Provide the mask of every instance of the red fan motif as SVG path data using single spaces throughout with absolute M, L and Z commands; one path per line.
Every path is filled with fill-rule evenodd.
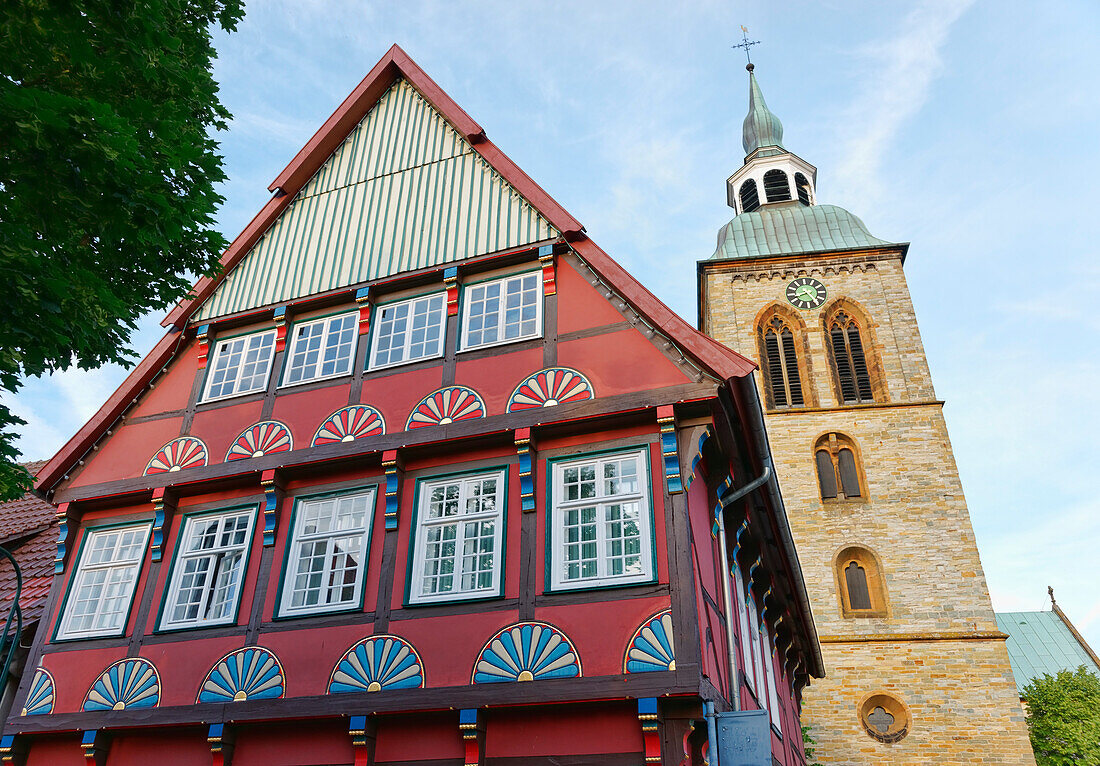
M 528 409 L 552 406 L 563 403 L 590 399 L 594 397 L 593 388 L 585 376 L 575 370 L 558 367 L 541 370 L 523 381 L 513 393 L 509 401 L 508 412 L 515 412 Z
M 208 453 L 206 445 L 199 439 L 190 436 L 186 436 L 172 440 L 161 448 L 148 463 L 144 472 L 145 475 L 179 471 L 188 468 L 206 466 L 208 461 Z
M 406 425 L 406 431 L 427 426 L 447 424 L 462 420 L 485 417 L 485 406 L 480 396 L 471 389 L 460 386 L 450 386 L 436 391 L 423 399 L 409 416 Z
M 250 427 L 240 434 L 230 447 L 226 457 L 226 462 L 262 456 L 268 454 L 288 451 L 292 449 L 292 439 L 289 429 L 284 424 L 277 421 L 263 421 Z
M 363 405 L 354 405 L 337 410 L 321 424 L 313 438 L 311 446 L 317 446 L 350 441 L 355 439 L 384 434 L 385 430 L 384 419 L 376 409 Z

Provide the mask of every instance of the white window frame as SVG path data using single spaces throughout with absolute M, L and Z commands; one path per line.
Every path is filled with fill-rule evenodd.
M 350 375 L 354 372 L 355 359 L 358 343 L 358 312 L 344 312 L 342 313 L 294 323 L 291 329 L 291 338 L 287 344 L 281 387 L 289 387 L 322 380 Z M 324 364 L 329 340 L 334 331 L 333 326 L 336 322 L 351 319 L 351 341 L 345 369 L 327 374 L 318 374 Z M 321 345 L 316 351 L 318 356 L 313 365 L 314 375 L 291 381 L 290 377 L 295 368 L 295 356 L 301 352 L 296 348 L 302 340 L 301 333 L 318 325 L 324 325 L 321 337 Z
M 550 539 L 551 551 L 550 591 L 560 591 L 607 587 L 653 582 L 656 578 L 656 568 L 653 555 L 654 529 L 649 447 L 552 461 L 552 486 L 550 520 L 551 530 Z M 610 522 L 606 515 L 607 507 L 624 503 L 636 503 L 639 510 L 638 519 L 641 573 L 615 575 L 607 573 L 607 527 Z M 568 510 L 596 506 L 596 524 L 597 576 L 566 579 L 565 542 L 565 515 Z M 637 491 L 612 495 L 604 494 L 603 465 L 632 458 L 636 461 Z M 567 469 L 592 464 L 596 466 L 595 477 L 596 493 L 594 497 L 565 500 L 564 474 Z
M 372 320 L 371 339 L 367 370 L 377 370 L 441 357 L 445 354 L 447 325 L 447 303 L 446 292 L 442 291 L 397 301 L 376 305 Z M 413 358 L 409 357 L 412 333 L 411 323 L 418 303 L 428 303 L 437 298 L 441 301 L 439 331 L 438 352 Z M 375 362 L 382 326 L 382 312 L 389 309 L 396 309 L 405 305 L 409 306 L 409 312 L 406 318 L 406 326 L 402 347 L 402 358 L 397 361 L 390 361 L 380 365 Z
M 421 480 L 418 487 L 418 502 L 414 535 L 414 546 L 407 598 L 409 604 L 425 604 L 497 597 L 501 596 L 507 497 L 507 468 L 501 468 L 488 471 Z M 495 520 L 493 543 L 492 581 L 489 587 L 461 590 L 461 579 L 467 572 L 462 567 L 465 557 L 466 523 Z M 456 526 L 453 578 L 456 588 L 442 593 L 425 593 L 425 570 L 429 533 L 433 529 L 452 525 Z M 492 478 L 496 479 L 496 507 L 495 511 L 469 514 L 461 513 L 429 520 L 428 514 L 433 488 L 457 484 L 460 488 L 458 502 L 460 511 L 471 497 L 469 492 L 474 483 Z
M 213 513 L 205 512 L 192 514 L 185 516 L 176 544 L 171 576 L 159 621 L 158 630 L 162 631 L 233 624 L 237 618 L 249 561 L 257 512 L 256 506 L 244 507 L 238 506 Z M 220 587 L 215 579 L 211 579 L 215 569 L 207 570 L 202 589 L 198 616 L 188 619 L 173 619 L 172 614 L 178 603 L 187 560 L 223 556 L 235 553 L 241 554 L 237 580 L 232 586 L 233 592 L 225 616 L 207 620 L 202 615 L 209 606 L 213 593 Z M 216 539 L 214 547 L 187 551 L 187 546 L 197 524 L 218 520 L 216 538 L 220 538 L 225 534 L 224 523 L 227 518 L 248 515 L 242 542 L 223 544 Z
M 496 279 L 488 280 L 464 286 L 462 298 L 462 314 L 460 351 L 484 348 L 543 337 L 543 308 L 544 300 L 542 276 L 541 270 L 523 272 Z M 520 281 L 531 276 L 535 277 L 536 310 L 535 323 L 535 331 L 531 334 L 508 338 L 499 337 L 503 330 L 506 309 L 503 297 L 510 282 Z M 495 284 L 501 284 L 501 296 L 496 314 L 497 318 L 498 336 L 496 341 L 473 344 L 469 342 L 472 301 L 471 292 L 479 288 L 486 289 Z
M 366 577 L 370 538 L 372 533 L 377 491 L 375 486 L 297 499 L 283 580 L 278 615 L 282 617 L 298 616 L 356 609 L 362 604 L 364 582 Z M 324 603 L 293 605 L 296 580 L 300 574 L 308 574 L 300 570 L 302 549 L 308 544 L 325 542 L 324 567 L 321 573 L 322 581 L 319 590 L 327 598 L 343 588 L 346 584 L 332 584 L 331 579 L 335 572 L 334 559 L 341 554 L 334 553 L 334 541 L 358 537 L 359 543 L 358 561 L 351 599 Z M 334 501 L 332 512 L 338 516 L 341 501 L 353 500 L 366 497 L 364 519 L 362 526 L 339 529 L 333 523 L 326 532 L 303 532 L 309 506 Z
M 77 567 L 71 579 L 64 610 L 56 636 L 57 640 L 124 635 L 146 549 L 151 523 L 86 529 Z M 80 602 L 80 589 L 87 579 L 101 572 L 105 573 L 99 594 L 95 598 L 84 600 L 96 603 L 96 607 L 90 613 L 100 617 L 106 613 L 101 610 L 108 599 L 103 593 L 113 573 L 121 576 L 112 584 L 121 586 L 121 590 L 111 599 L 118 599 L 124 607 L 113 613 L 120 623 L 97 627 L 78 629 L 72 627 L 74 606 Z M 88 560 L 95 550 L 96 541 L 113 535 L 120 536 L 113 546 L 114 552 L 111 559 L 93 563 Z M 125 536 L 135 532 L 140 536 L 131 539 L 127 546 L 136 549 L 136 554 L 117 560 L 120 544 Z
M 750 593 L 748 597 L 748 608 L 749 612 L 751 645 L 753 654 L 755 672 L 754 685 L 755 695 L 760 708 L 768 708 L 765 672 L 763 661 L 763 650 L 761 644 L 761 637 L 762 625 L 756 607 L 754 596 Z
M 778 698 L 772 646 L 766 628 L 761 626 L 761 636 L 763 644 L 764 663 L 768 694 L 768 707 L 772 724 L 782 736 L 782 724 Z
M 746 683 L 755 694 L 755 663 L 753 659 L 752 642 L 750 636 L 749 610 L 747 596 L 740 568 L 735 562 L 734 567 L 740 630 L 739 635 L 742 663 L 742 673 Z
M 218 341 L 210 355 L 202 401 L 207 402 L 231 398 L 265 390 L 270 377 L 274 355 L 276 331 L 271 329 L 255 333 L 235 336 Z M 266 358 L 263 363 L 266 368 L 259 384 L 244 391 L 238 388 L 245 364 L 243 360 L 250 349 L 250 342 L 254 339 L 262 344 L 264 338 L 270 336 L 270 342 Z M 227 346 L 236 342 L 243 342 L 240 361 L 233 376 L 234 388 L 233 392 L 214 395 L 210 395 L 218 369 L 218 363 Z

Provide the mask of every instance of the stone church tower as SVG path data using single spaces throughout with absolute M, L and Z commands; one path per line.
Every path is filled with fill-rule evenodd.
M 997 628 L 943 414 L 933 386 L 903 270 L 908 245 L 874 238 L 856 215 L 816 201 L 816 168 L 783 147 L 781 122 L 768 109 L 749 64 L 749 112 L 743 127 L 745 162 L 727 181 L 728 203 L 738 214 L 719 231 L 716 253 L 699 264 L 700 326 L 710 335 L 758 361 L 769 436 L 820 635 L 827 676 L 805 691 L 803 721 L 812 727 L 819 762 L 845 764 L 1034 764 L 1002 633 Z

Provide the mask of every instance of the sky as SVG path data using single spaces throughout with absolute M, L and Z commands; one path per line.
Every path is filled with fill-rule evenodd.
M 784 122 L 784 146 L 819 167 L 817 200 L 852 210 L 881 239 L 912 242 L 905 268 L 938 395 L 942 399 L 995 610 L 1049 610 L 1046 585 L 1092 646 L 1100 650 L 1100 498 L 1096 485 L 1100 426 L 1100 261 L 1093 227 L 1100 165 L 1100 5 L 1093 0 L 951 0 L 719 2 L 381 2 L 362 0 L 253 0 L 236 34 L 217 34 L 216 76 L 234 120 L 220 138 L 228 177 L 217 225 L 231 240 L 267 200 L 269 183 L 395 41 L 481 125 L 494 142 L 585 226 L 590 236 L 684 318 L 696 318 L 695 262 L 712 254 L 718 229 L 734 215 L 725 203 L 725 179 L 742 163 L 741 126 L 748 104 L 744 54 L 731 47 L 749 27 L 756 74 L 770 107 Z M 93 372 L 68 371 L 28 382 L 18 397 L 4 399 L 27 422 L 17 443 L 27 460 L 48 458 L 94 413 L 126 375 L 110 366 Z M 144 354 L 163 333 L 158 313 L 143 324 L 133 346 Z

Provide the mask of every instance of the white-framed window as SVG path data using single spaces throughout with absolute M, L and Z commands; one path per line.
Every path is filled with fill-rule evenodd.
M 465 288 L 463 298 L 463 350 L 542 336 L 542 309 L 543 301 L 541 271 L 535 271 L 471 285 Z
M 275 343 L 275 330 L 230 338 L 218 342 L 215 347 L 203 401 L 209 401 L 266 389 Z
M 446 312 L 446 293 L 438 293 L 378 306 L 375 311 L 369 368 L 375 369 L 414 361 L 442 356 L 445 334 Z
M 742 671 L 747 684 L 755 691 L 755 664 L 753 656 L 752 641 L 750 637 L 750 627 L 748 598 L 740 568 L 736 563 L 733 567 L 735 576 L 736 596 L 740 629 L 739 634 L 739 640 L 742 662 Z
M 748 607 L 750 626 L 750 636 L 755 670 L 754 683 L 754 689 L 758 703 L 763 709 L 768 706 L 763 658 L 763 649 L 761 645 L 761 627 L 754 597 L 749 592 L 748 601 Z
M 778 699 L 775 669 L 774 657 L 767 630 L 762 627 L 761 634 L 768 692 L 768 707 L 772 724 L 782 735 L 782 724 Z
M 502 469 L 493 472 L 423 481 L 420 487 L 410 589 L 408 603 L 425 603 L 494 596 L 501 592 L 506 471 Z
M 125 624 L 134 593 L 140 563 L 145 551 L 150 524 L 87 530 L 57 637 L 62 639 L 121 635 L 125 629 Z
M 337 610 L 358 606 L 361 602 L 375 499 L 374 487 L 344 494 L 302 499 L 297 502 L 280 607 L 280 617 Z
M 649 494 L 648 448 L 628 452 L 588 457 L 553 463 L 551 526 L 551 586 L 552 590 L 606 586 L 652 581 L 655 574 L 652 552 L 652 513 Z
M 235 619 L 248 554 L 255 511 L 254 507 L 221 512 L 187 516 L 177 545 L 173 571 L 159 628 L 166 629 L 224 624 Z
M 358 313 L 354 312 L 294 324 L 282 385 L 289 385 L 348 374 L 352 369 L 357 337 Z

